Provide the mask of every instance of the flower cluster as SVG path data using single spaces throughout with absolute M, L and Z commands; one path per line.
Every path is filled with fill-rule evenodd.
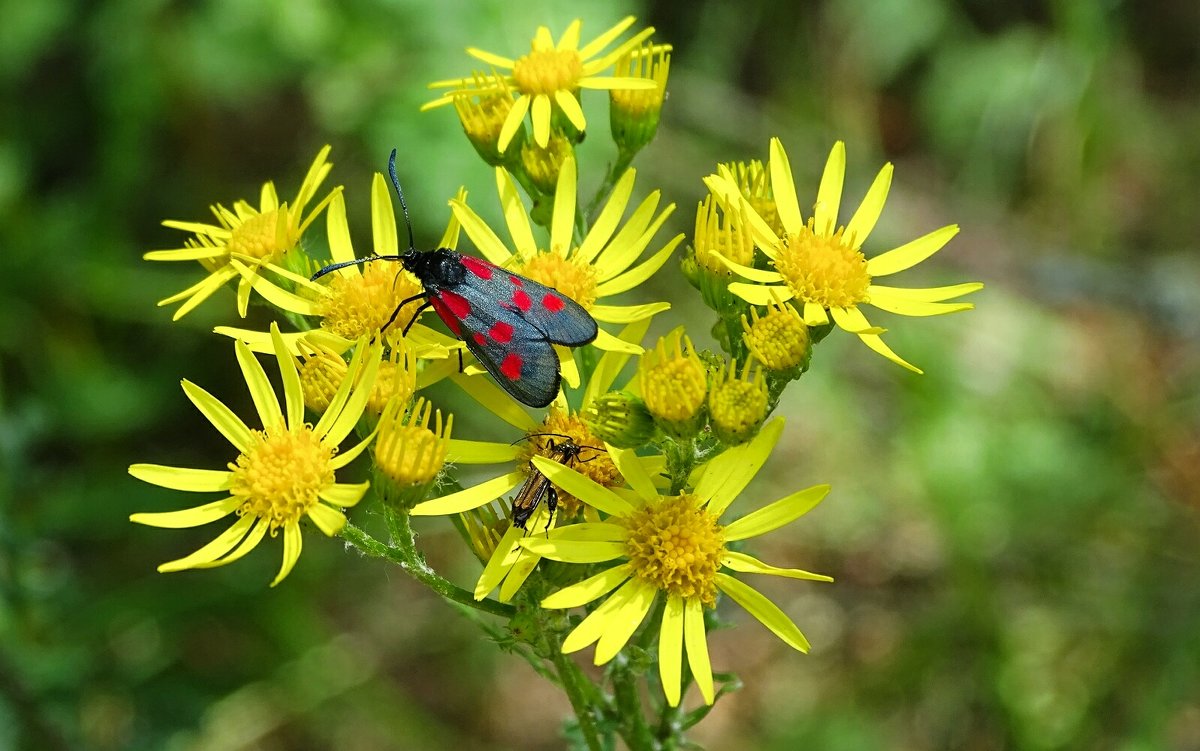
M 446 599 L 507 619 L 502 645 L 558 679 L 576 710 L 579 732 L 591 748 L 612 747 L 617 732 L 631 749 L 654 747 L 635 682 L 656 684 L 652 709 L 663 744 L 677 747 L 687 726 L 677 714 L 691 682 L 707 706 L 738 684 L 716 680 L 707 642 L 724 600 L 734 601 L 789 646 L 806 653 L 810 643 L 785 611 L 743 579 L 752 573 L 828 583 L 828 576 L 766 563 L 743 549 L 745 542 L 787 526 L 816 507 L 831 489 L 818 484 L 764 504 L 748 489 L 784 435 L 784 418 L 772 417 L 784 389 L 803 378 L 822 339 L 841 328 L 901 367 L 922 372 L 893 351 L 863 308 L 916 317 L 969 310 L 961 298 L 982 284 L 906 289 L 876 283 L 937 253 L 959 230 L 953 224 L 868 258 L 865 248 L 891 188 L 892 166 L 886 164 L 847 223 L 839 223 L 846 148 L 837 141 L 824 168 L 812 214 L 805 218 L 783 143 L 772 138 L 767 161 L 720 164 L 695 188 L 702 198 L 680 268 L 714 316 L 714 347 L 697 346 L 699 327 L 681 326 L 643 346 L 653 318 L 670 310 L 670 300 L 625 299 L 665 266 L 685 238 L 662 231 L 676 207 L 655 188 L 638 198 L 634 157 L 656 137 L 668 82 L 672 49 L 626 18 L 584 45 L 577 20 L 555 40 L 548 27 L 537 28 L 528 53 L 514 58 L 470 48 L 467 53 L 490 68 L 431 85 L 445 93 L 422 109 L 452 104 L 471 146 L 494 177 L 503 226 L 491 226 L 462 190 L 449 199 L 450 221 L 432 256 L 402 244 L 387 178 L 375 173 L 369 187 L 372 239 L 369 249 L 353 248 L 343 187 L 316 198 L 330 171 L 328 145 L 319 152 L 290 206 L 266 182 L 257 209 L 244 200 L 212 208 L 218 223 L 166 222 L 190 235 L 181 248 L 149 252 L 147 260 L 200 262 L 206 277 L 160 304 L 180 303 L 177 319 L 236 279 L 235 310 L 244 318 L 253 290 L 276 316 L 267 331 L 219 325 L 216 332 L 230 338 L 257 414 L 254 429 L 203 388 L 184 380 L 184 393 L 238 452 L 224 471 L 134 464 L 132 476 L 163 488 L 224 496 L 193 508 L 133 514 L 132 522 L 170 528 L 201 526 L 234 514 L 235 521 L 201 550 L 158 567 L 165 572 L 230 564 L 282 530 L 284 559 L 272 587 L 298 564 L 305 521 L 367 554 L 396 564 Z M 417 547 L 411 516 L 446 516 L 482 566 L 473 586 L 461 587 L 431 569 Z M 588 89 L 608 90 L 613 159 L 594 196 L 582 197 L 578 153 L 587 125 L 580 99 Z M 460 408 L 457 422 L 428 386 L 446 380 L 510 428 L 499 440 L 479 440 Z M 346 511 L 366 498 L 386 520 L 390 540 L 378 540 L 348 521 Z M 566 655 L 595 644 L 594 663 L 607 666 L 597 683 Z M 323 218 L 330 258 L 312 256 L 305 239 Z M 280 401 L 257 356 L 276 363 L 284 398 Z M 463 466 L 491 467 L 482 480 L 466 482 Z

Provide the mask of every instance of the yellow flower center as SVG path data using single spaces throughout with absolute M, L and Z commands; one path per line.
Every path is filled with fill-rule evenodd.
M 332 399 L 348 374 L 348 367 L 341 357 L 331 352 L 322 352 L 306 357 L 299 370 L 300 380 L 306 406 L 315 413 L 322 414 L 327 410 Z
M 400 302 L 421 292 L 421 286 L 406 272 L 389 263 L 375 262 L 370 264 L 359 274 L 333 274 L 329 287 L 331 294 L 318 301 L 318 311 L 322 318 L 322 328 L 353 341 L 363 335 L 378 332 L 389 320 Z M 419 303 L 411 302 L 399 314 L 389 328 L 390 338 L 398 337 L 408 324 L 419 307 Z
M 309 425 L 290 431 L 282 424 L 252 434 L 252 446 L 228 466 L 233 474 L 232 495 L 242 500 L 240 513 L 253 515 L 269 522 L 272 533 L 280 526 L 296 522 L 318 502 L 318 491 L 334 482 L 334 473 L 331 463 L 334 453 L 332 448 L 324 445 Z
M 695 496 L 685 494 L 664 499 L 637 510 L 623 521 L 629 530 L 629 537 L 626 543 L 626 554 L 636 576 L 662 590 L 685 599 L 697 599 L 710 608 L 714 606 L 716 597 L 715 576 L 720 568 L 724 545 L 724 530 L 713 515 L 698 506 Z
M 765 316 L 760 316 L 755 308 L 751 308 L 752 324 L 743 317 L 744 341 L 757 360 L 769 370 L 778 371 L 789 370 L 803 364 L 809 355 L 810 343 L 808 328 L 795 309 L 789 303 L 770 307 Z
M 830 237 L 818 235 L 813 231 L 813 221 L 810 217 L 808 225 L 795 235 L 786 236 L 777 250 L 776 268 L 798 300 L 817 303 L 823 307 L 851 307 L 868 299 L 867 292 L 872 279 L 867 271 L 867 262 L 862 252 L 853 248 L 843 237 L 844 228 L 840 228 Z
M 562 436 L 568 436 L 575 445 L 583 448 L 578 457 L 567 465 L 605 487 L 612 487 L 621 483 L 620 474 L 604 446 L 603 441 L 595 436 L 580 415 L 567 413 L 552 408 L 543 423 L 527 434 L 526 448 L 520 457 L 521 466 L 528 467 L 532 456 L 539 455 L 555 461 L 562 461 L 561 454 L 551 450 L 551 445 L 560 446 L 566 441 Z M 564 491 L 558 491 L 559 508 L 563 518 L 573 517 L 581 507 L 580 499 Z
M 232 229 L 228 245 L 230 253 L 251 257 L 266 262 L 275 260 L 292 247 L 297 240 L 286 230 L 282 239 L 278 230 L 279 224 L 289 222 L 286 208 L 281 208 L 254 216 Z
M 579 262 L 570 257 L 560 248 L 540 253 L 527 260 L 516 269 L 518 273 L 542 284 L 556 289 L 588 310 L 596 301 L 597 274 L 595 268 L 586 262 Z
M 557 91 L 571 91 L 577 88 L 579 80 L 583 77 L 583 64 L 577 50 L 540 49 L 535 45 L 531 52 L 516 61 L 513 68 L 513 79 L 518 90 L 527 95 L 551 95 Z
M 665 339 L 660 339 L 656 350 L 643 356 L 640 380 L 643 400 L 650 413 L 660 420 L 670 423 L 684 423 L 696 415 L 704 402 L 707 391 L 707 373 L 688 341 L 686 354 L 682 344 L 685 338 L 676 336 L 674 340 L 674 352 L 669 354 Z
M 403 406 L 397 401 L 391 402 L 380 419 L 379 431 L 375 446 L 375 466 L 399 486 L 424 486 L 435 478 L 444 465 L 452 419 L 448 421 L 443 432 L 441 411 L 437 411 L 436 428 L 430 430 L 429 425 L 432 408 L 428 402 L 420 399 L 406 419 Z
M 621 117 L 632 119 L 642 118 L 649 114 L 657 115 L 661 109 L 665 95 L 665 86 L 669 72 L 670 56 L 666 48 L 647 43 L 620 57 L 615 65 L 614 74 L 618 77 L 646 78 L 654 81 L 658 85 L 652 89 L 610 89 L 610 101 Z

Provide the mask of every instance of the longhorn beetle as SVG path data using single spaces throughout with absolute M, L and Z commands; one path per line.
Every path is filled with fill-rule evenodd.
M 512 525 L 523 530 L 544 497 L 551 516 L 547 517 L 546 530 L 548 530 L 558 504 L 558 490 L 545 475 L 536 469 L 530 462 L 530 473 L 512 502 L 511 513 Z M 517 442 L 540 436 L 555 436 L 565 439 L 557 444 L 553 439 L 547 440 L 547 448 L 551 458 L 569 467 L 573 461 L 587 462 L 594 460 L 600 453 L 588 460 L 578 459 L 583 450 L 602 452 L 606 449 L 578 444 L 569 436 L 557 433 L 534 433 L 526 436 Z
M 391 325 L 407 303 L 422 302 L 404 329 L 405 335 L 424 309 L 431 306 L 450 331 L 461 340 L 503 389 L 520 402 L 532 407 L 546 407 L 558 394 L 561 377 L 558 359 L 552 345 L 575 347 L 592 342 L 598 334 L 597 324 L 584 307 L 554 289 L 508 271 L 489 262 L 445 248 L 419 252 L 414 246 L 412 226 L 395 167 L 397 151 L 393 149 L 388 162 L 389 174 L 401 206 L 408 232 L 409 248 L 398 255 L 372 255 L 360 259 L 327 265 L 313 275 L 313 280 L 340 268 L 380 260 L 397 261 L 418 279 L 423 288 L 422 293 L 401 301 L 381 331 Z

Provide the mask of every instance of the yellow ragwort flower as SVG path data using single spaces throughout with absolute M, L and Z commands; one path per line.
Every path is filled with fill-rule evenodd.
M 762 370 L 756 367 L 751 375 L 751 362 L 747 358 L 739 376 L 736 359 L 727 366 L 723 362 L 715 376 L 708 395 L 708 409 L 712 426 L 718 438 L 729 444 L 743 443 L 751 438 L 767 416 L 768 392 Z
M 473 87 L 452 93 L 452 100 L 465 133 L 479 155 L 491 166 L 500 166 L 508 161 L 499 147 L 500 135 L 515 102 L 511 87 L 503 77 L 494 72 L 489 76 L 476 71 L 472 77 Z
M 597 642 L 594 660 L 598 666 L 614 658 L 637 629 L 661 593 L 665 600 L 659 635 L 659 668 L 666 699 L 675 707 L 681 699 L 681 667 L 685 648 L 689 666 L 706 704 L 714 701 L 712 670 L 707 647 L 703 611 L 714 606 L 719 592 L 731 597 L 791 647 L 806 653 L 810 645 L 795 624 L 770 599 L 724 570 L 830 582 L 831 578 L 801 570 L 776 568 L 728 545 L 778 529 L 808 512 L 827 495 L 828 484 L 801 490 L 731 522 L 721 522 L 722 515 L 761 467 L 780 436 L 783 420 L 775 420 L 749 443 L 730 449 L 710 462 L 693 490 L 673 497 L 660 495 L 640 463 L 620 466 L 634 494 L 619 494 L 595 483 L 573 469 L 535 456 L 533 464 L 557 485 L 608 515 L 605 521 L 560 527 L 545 535 L 522 538 L 521 546 L 546 558 L 569 563 L 592 564 L 616 561 L 609 568 L 544 599 L 544 608 L 579 608 L 616 590 L 606 601 L 593 609 L 564 641 L 562 651 L 570 653 Z
M 555 44 L 548 27 L 538 27 L 529 53 L 515 60 L 472 47 L 467 49 L 468 54 L 495 68 L 512 72 L 501 83 L 515 89 L 519 96 L 509 112 L 499 137 L 498 150 L 504 153 L 526 116 L 530 112 L 535 142 L 544 148 L 549 142 L 553 110 L 558 109 L 580 133 L 586 129 L 586 121 L 578 97 L 579 89 L 653 89 L 656 82 L 644 78 L 600 75 L 621 57 L 636 47 L 653 33 L 653 28 L 644 29 L 606 53 L 604 49 L 621 35 L 636 19 L 630 15 L 582 48 L 579 45 L 581 20 L 575 19 Z M 472 77 L 433 82 L 429 88 L 451 88 L 453 92 L 422 106 L 422 111 L 453 102 L 456 93 L 470 91 L 475 82 Z
M 638 368 L 638 375 L 641 394 L 646 407 L 660 426 L 669 433 L 678 437 L 690 436 L 700 427 L 699 420 L 707 392 L 708 378 L 706 370 L 689 338 L 679 328 L 659 340 L 656 348 L 645 353 Z
M 441 411 L 437 410 L 433 429 L 429 427 L 433 411 L 431 403 L 420 397 L 410 412 L 406 410 L 406 402 L 396 398 L 387 404 L 379 420 L 378 439 L 373 450 L 376 469 L 394 485 L 401 497 L 388 499 L 399 501 L 406 506 L 423 496 L 424 492 L 442 470 L 446 460 L 453 423 L 453 415 L 449 416 L 444 424 Z M 385 487 L 384 494 L 386 499 L 391 489 Z
M 577 245 L 574 238 L 577 182 L 576 161 L 569 155 L 563 162 L 557 181 L 548 247 L 540 247 L 534 235 L 528 210 L 524 205 L 512 176 L 502 169 L 496 169 L 497 187 L 512 246 L 505 243 L 463 200 L 451 201 L 452 210 L 466 233 L 487 260 L 559 291 L 584 307 L 598 322 L 624 324 L 645 319 L 671 307 L 665 302 L 625 306 L 601 304 L 605 298 L 630 290 L 645 281 L 664 264 L 684 235 L 677 235 L 647 260 L 634 265 L 675 207 L 671 203 L 655 216 L 661 193 L 656 190 L 645 198 L 618 232 L 618 227 L 633 188 L 636 172 L 631 168 L 620 179 L 587 235 Z M 600 349 L 640 354 L 642 347 L 626 342 L 600 327 L 594 346 Z M 570 349 L 557 347 L 565 381 L 572 386 L 578 386 L 578 374 Z
M 283 291 L 274 279 L 261 273 L 265 270 L 289 279 L 296 277 L 278 264 L 285 254 L 297 247 L 304 232 L 335 195 L 340 195 L 340 186 L 332 191 L 306 214 L 305 210 L 333 166 L 326 161 L 331 147 L 326 145 L 318 154 L 308 171 L 292 204 L 280 203 L 273 182 L 263 184 L 258 209 L 243 200 L 236 201 L 231 210 L 219 204 L 210 207 L 218 224 L 166 220 L 163 225 L 195 234 L 181 249 L 151 251 L 142 256 L 148 261 L 199 261 L 209 273 L 205 279 L 185 290 L 159 301 L 159 307 L 183 301 L 172 320 L 180 319 L 229 281 L 240 275 L 237 296 L 238 315 L 245 318 L 252 287 L 262 293 L 264 289 Z
M 831 315 L 838 327 L 857 335 L 869 348 L 917 374 L 923 371 L 899 357 L 879 336 L 884 330 L 871 325 L 859 307 L 865 304 L 907 316 L 931 316 L 972 309 L 974 304 L 944 302 L 981 289 L 982 283 L 968 283 L 936 288 L 912 289 L 875 285 L 874 279 L 908 269 L 937 252 L 959 231 L 957 225 L 949 225 L 868 260 L 861 249 L 881 213 L 891 184 L 892 164 L 884 165 L 855 214 L 845 226 L 837 225 L 845 168 L 845 146 L 838 140 L 831 151 L 819 187 L 813 216 L 806 223 L 801 214 L 788 158 L 778 138 L 771 139 L 769 168 L 772 188 L 783 232 L 774 229 L 765 217 L 753 210 L 746 212 L 757 246 L 770 258 L 775 270 L 764 270 L 727 260 L 729 268 L 755 284 L 733 282 L 729 289 L 753 305 L 764 305 L 793 298 L 803 304 L 802 317 L 810 327 L 828 323 Z M 704 181 L 716 198 L 728 206 L 747 203 L 730 171 L 724 168 Z
M 640 78 L 653 81 L 655 85 L 653 89 L 614 89 L 610 91 L 610 126 L 613 139 L 621 150 L 628 154 L 636 153 L 653 139 L 658 129 L 670 66 L 670 45 L 654 45 L 646 42 L 641 47 L 631 50 L 617 60 L 615 70 L 618 76 Z
M 239 519 L 212 542 L 188 556 L 158 566 L 160 572 L 220 566 L 238 559 L 257 546 L 268 532 L 273 537 L 282 529 L 284 541 L 283 563 L 272 587 L 284 579 L 298 560 L 302 543 L 300 523 L 305 516 L 328 537 L 338 534 L 347 521 L 342 509 L 355 505 L 365 493 L 370 483 L 352 484 L 335 482 L 335 473 L 361 453 L 374 436 L 369 436 L 346 452 L 338 453 L 339 444 L 353 431 L 367 401 L 379 361 L 378 347 L 361 343 L 349 367 L 350 377 L 344 380 L 315 426 L 304 419 L 305 396 L 294 358 L 286 349 L 274 323 L 272 333 L 286 401 L 282 408 L 262 368 L 244 342 L 235 342 L 237 357 L 264 429 L 252 430 L 227 407 L 199 386 L 185 380 L 182 385 L 188 397 L 240 453 L 227 471 L 191 469 L 148 464 L 133 464 L 128 470 L 135 478 L 167 488 L 193 492 L 226 492 L 229 497 L 183 511 L 133 514 L 130 521 L 163 528 L 192 528 L 235 514 Z
M 751 322 L 743 314 L 742 319 L 744 333 L 743 340 L 754 357 L 768 370 L 776 372 L 790 372 L 796 375 L 807 367 L 811 354 L 811 340 L 808 327 L 790 302 L 773 302 L 764 315 L 759 314 L 757 308 L 751 308 Z

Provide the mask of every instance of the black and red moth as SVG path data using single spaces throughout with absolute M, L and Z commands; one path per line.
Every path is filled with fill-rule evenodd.
M 389 158 L 389 174 L 403 211 L 409 238 L 409 250 L 397 255 L 376 255 L 324 267 L 312 276 L 313 280 L 339 268 L 379 260 L 398 261 L 421 282 L 423 293 L 401 301 L 383 329 L 387 328 L 407 303 L 422 301 L 405 331 L 426 307 L 431 307 L 450 331 L 461 341 L 510 396 L 531 407 L 546 407 L 558 394 L 561 378 L 559 363 L 553 344 L 575 347 L 592 342 L 598 334 L 597 323 L 582 306 L 554 289 L 510 272 L 487 261 L 443 248 L 420 252 L 414 246 L 412 228 L 395 169 L 396 149 Z

